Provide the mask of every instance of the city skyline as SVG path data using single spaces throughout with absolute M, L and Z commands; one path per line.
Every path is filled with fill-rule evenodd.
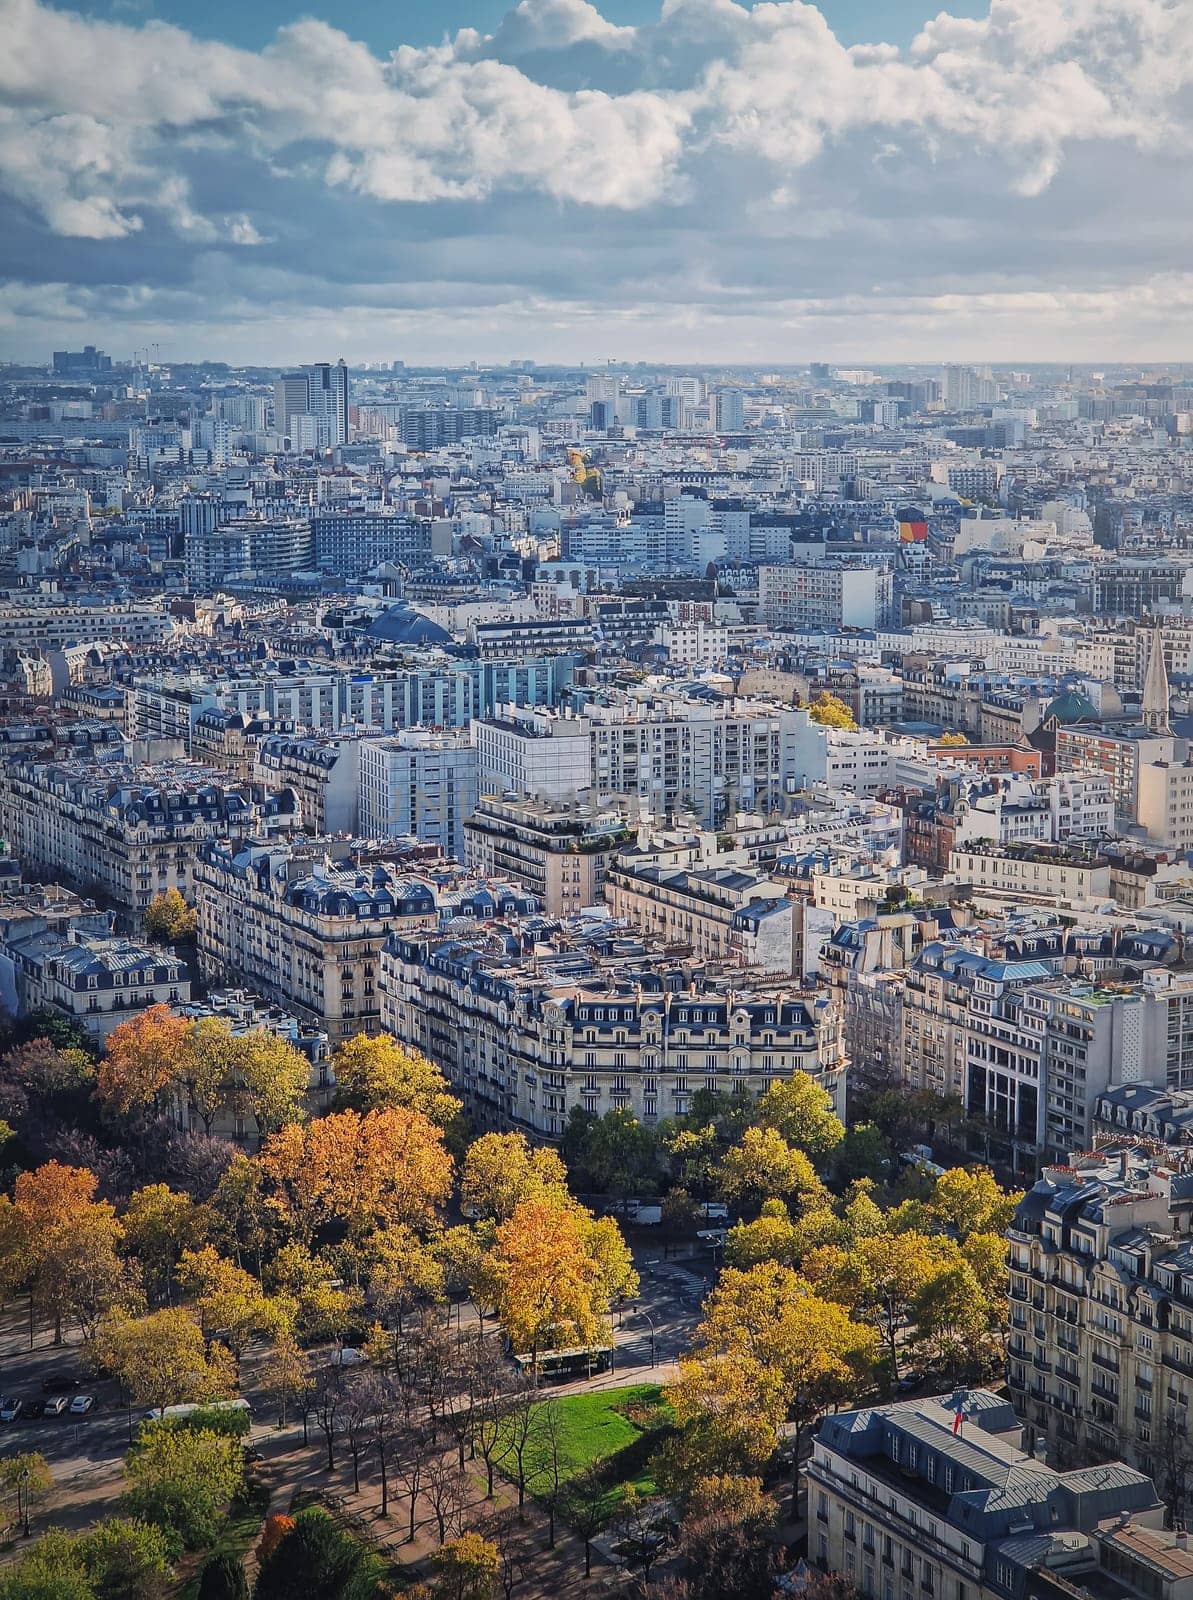
M 528 360 L 603 365 L 608 358 L 687 364 L 1141 362 L 1193 360 L 1193 274 L 1186 269 L 1193 6 L 1150 0 L 1129 8 L 1006 0 L 952 7 L 781 3 L 749 9 L 731 1 L 553 0 L 401 7 L 386 14 L 364 3 L 289 22 L 275 4 L 254 9 L 251 25 L 226 5 L 209 8 L 197 37 L 174 2 L 78 10 L 0 0 L 0 254 L 0 360 L 35 361 L 90 340 L 117 354 L 159 343 L 162 358 L 288 365 L 297 347 L 345 355 L 350 365 L 396 356 L 411 363 Z

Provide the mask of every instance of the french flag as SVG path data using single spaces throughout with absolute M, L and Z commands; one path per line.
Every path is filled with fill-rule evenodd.
M 954 1415 L 952 1432 L 954 1436 L 958 1435 L 961 1431 L 963 1424 L 963 1410 L 958 1406 Z

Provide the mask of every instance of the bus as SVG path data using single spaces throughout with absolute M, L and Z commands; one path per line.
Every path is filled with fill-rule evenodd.
M 159 1412 L 156 1408 L 144 1412 L 143 1421 L 150 1422 L 173 1419 L 185 1420 L 198 1411 L 207 1412 L 239 1412 L 251 1417 L 251 1407 L 248 1399 L 239 1398 L 229 1401 L 213 1401 L 172 1405 Z
M 537 1359 L 537 1373 L 540 1381 L 565 1382 L 590 1377 L 610 1370 L 612 1352 L 608 1346 L 585 1346 L 539 1352 Z M 521 1354 L 513 1354 L 512 1359 L 521 1372 L 532 1373 L 535 1364 L 533 1356 L 528 1352 Z

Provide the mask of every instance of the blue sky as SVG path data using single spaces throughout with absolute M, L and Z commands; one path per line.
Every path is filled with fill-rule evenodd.
M 955 0 L 947 9 L 872 0 L 778 0 L 753 8 L 736 0 L 453 0 L 438 5 L 354 0 L 304 14 L 267 0 L 99 0 L 71 9 L 37 0 L 0 0 L 0 359 L 44 359 L 51 349 L 91 340 L 119 355 L 155 342 L 165 357 L 277 363 L 339 357 L 427 363 L 509 359 L 710 362 L 1150 361 L 1193 359 L 1193 0 Z
M 70 7 L 85 14 L 125 21 L 154 17 L 201 35 L 256 49 L 265 44 L 281 25 L 307 14 L 332 23 L 380 53 L 399 43 L 430 45 L 466 26 L 489 32 L 496 28 L 508 7 L 504 0 L 340 0 L 339 4 L 296 7 L 285 0 L 109 0 Z M 958 16 L 977 17 L 986 8 L 975 0 L 954 0 L 946 7 L 913 0 L 827 0 L 821 8 L 835 33 L 847 44 L 876 40 L 908 44 L 927 18 L 944 8 Z M 636 25 L 652 20 L 659 8 L 650 0 L 608 0 L 600 9 L 612 23 Z

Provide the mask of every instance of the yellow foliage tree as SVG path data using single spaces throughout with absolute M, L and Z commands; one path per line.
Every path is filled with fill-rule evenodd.
M 219 1341 L 209 1342 L 190 1313 L 182 1308 L 166 1308 L 142 1317 L 114 1316 L 102 1324 L 94 1341 L 94 1364 L 117 1377 L 132 1405 L 153 1407 L 161 1411 L 165 1406 L 227 1398 L 235 1393 L 235 1365 L 230 1351 Z
M 556 1151 L 544 1147 L 531 1149 L 523 1133 L 486 1133 L 472 1142 L 464 1156 L 460 1190 L 461 1205 L 467 1217 L 505 1221 L 523 1200 L 547 1189 L 566 1195 L 567 1172 Z
M 811 720 L 823 726 L 856 731 L 858 725 L 851 710 L 845 701 L 828 691 L 822 691 L 814 697 L 809 708 L 809 716 Z
M 746 1129 L 739 1143 L 730 1147 L 721 1160 L 716 1171 L 719 1190 L 726 1200 L 740 1204 L 760 1203 L 767 1198 L 797 1196 L 806 1201 L 825 1193 L 807 1154 L 790 1146 L 776 1128 L 751 1127 Z
M 426 1056 L 403 1045 L 389 1033 L 371 1036 L 360 1033 L 337 1048 L 333 1060 L 339 1105 L 363 1112 L 388 1107 L 401 1107 L 420 1112 L 435 1124 L 447 1128 L 462 1110 L 461 1101 L 451 1094 L 447 1080 Z
M 587 1222 L 579 1208 L 557 1204 L 539 1196 L 523 1201 L 499 1228 L 485 1265 L 489 1301 L 516 1352 L 528 1354 L 534 1367 L 545 1349 L 593 1344 L 598 1335 L 603 1296 L 599 1267 L 587 1247 Z
M 197 920 L 195 910 L 189 906 L 177 888 L 171 888 L 155 896 L 145 912 L 145 930 L 150 939 L 170 944 L 192 940 L 195 936 Z

